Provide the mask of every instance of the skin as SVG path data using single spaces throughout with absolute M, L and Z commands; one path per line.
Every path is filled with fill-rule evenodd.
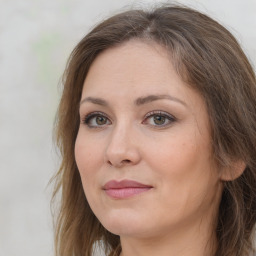
M 212 161 L 211 138 L 209 121 L 205 103 L 201 96 L 182 80 L 175 71 L 166 50 L 157 44 L 141 42 L 133 40 L 105 51 L 99 55 L 93 63 L 85 80 L 81 99 L 80 112 L 81 122 L 75 146 L 75 155 L 85 194 L 92 210 L 104 227 L 111 232 L 120 236 L 122 248 L 122 256 L 151 255 L 161 255 L 190 256 L 211 255 L 215 245 L 214 229 L 218 206 L 220 200 L 222 189 L 220 173 Z M 105 183 L 111 180 L 119 180 L 128 179 L 153 186 L 149 191 L 123 199 L 116 199 L 111 197 L 102 189 Z M 143 101 L 148 95 L 169 95 L 161 99 L 147 98 Z M 159 125 L 159 119 L 164 125 Z M 88 118 L 91 113 L 95 114 Z

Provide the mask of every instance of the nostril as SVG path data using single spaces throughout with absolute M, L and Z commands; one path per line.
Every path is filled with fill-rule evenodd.
M 123 166 L 127 164 L 130 164 L 131 162 L 131 160 L 126 159 L 124 160 L 120 161 L 122 162 L 117 163 L 111 162 L 109 159 L 107 162 L 109 165 L 114 166 L 119 166 L 119 167 Z
M 123 159 L 121 163 L 126 164 L 131 162 L 131 160 L 125 159 L 124 161 Z

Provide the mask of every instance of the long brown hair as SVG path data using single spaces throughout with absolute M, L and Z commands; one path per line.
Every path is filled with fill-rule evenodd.
M 240 159 L 246 163 L 246 169 L 240 177 L 232 181 L 224 182 L 224 188 L 220 205 L 216 231 L 218 246 L 214 256 L 247 256 L 253 252 L 253 241 L 256 218 L 256 88 L 255 73 L 241 48 L 234 37 L 221 25 L 207 16 L 187 7 L 165 5 L 151 10 L 130 10 L 116 15 L 102 22 L 83 38 L 73 51 L 69 59 L 63 79 L 64 88 L 56 119 L 56 142 L 62 156 L 62 162 L 59 170 L 55 178 L 56 183 L 53 200 L 60 191 L 61 195 L 60 207 L 57 215 L 55 239 L 56 256 L 92 256 L 96 244 L 101 245 L 107 255 L 121 252 L 120 240 L 119 236 L 112 234 L 105 229 L 97 219 L 88 205 L 82 186 L 74 155 L 74 147 L 79 125 L 79 105 L 83 83 L 90 66 L 98 54 L 108 48 L 113 47 L 131 39 L 156 42 L 167 49 L 174 66 L 181 78 L 189 84 L 202 95 L 206 103 L 212 130 L 212 137 L 213 157 L 220 166 L 229 166 L 233 159 Z

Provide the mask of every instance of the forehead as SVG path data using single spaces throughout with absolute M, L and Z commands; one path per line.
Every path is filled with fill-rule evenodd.
M 131 99 L 132 102 L 136 98 L 154 94 L 161 95 L 167 94 L 179 98 L 185 102 L 191 101 L 192 106 L 196 102 L 201 102 L 202 100 L 201 96 L 193 89 L 189 85 L 185 83 L 177 73 L 172 63 L 171 54 L 163 47 L 155 43 L 144 42 L 137 40 L 132 40 L 111 48 L 104 51 L 97 56 L 90 68 L 84 83 L 82 94 L 82 98 L 87 97 L 100 97 L 110 101 L 120 98 Z
M 112 89 L 122 90 L 135 88 L 147 88 L 152 90 L 165 84 L 169 79 L 169 84 L 173 79 L 173 81 L 181 80 L 175 71 L 171 62 L 170 54 L 161 46 L 155 43 L 147 43 L 136 40 L 132 40 L 106 50 L 97 56 L 90 68 L 84 83 L 84 91 L 89 91 L 94 90 L 94 91 L 113 88 Z

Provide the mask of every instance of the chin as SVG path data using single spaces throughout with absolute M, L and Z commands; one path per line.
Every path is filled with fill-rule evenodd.
M 133 236 L 139 236 L 148 231 L 147 229 L 148 223 L 146 223 L 145 218 L 145 217 L 139 215 L 131 212 L 129 209 L 129 211 L 119 210 L 115 210 L 115 212 L 108 215 L 104 214 L 103 218 L 99 218 L 100 221 L 103 226 L 110 232 L 116 235 Z

